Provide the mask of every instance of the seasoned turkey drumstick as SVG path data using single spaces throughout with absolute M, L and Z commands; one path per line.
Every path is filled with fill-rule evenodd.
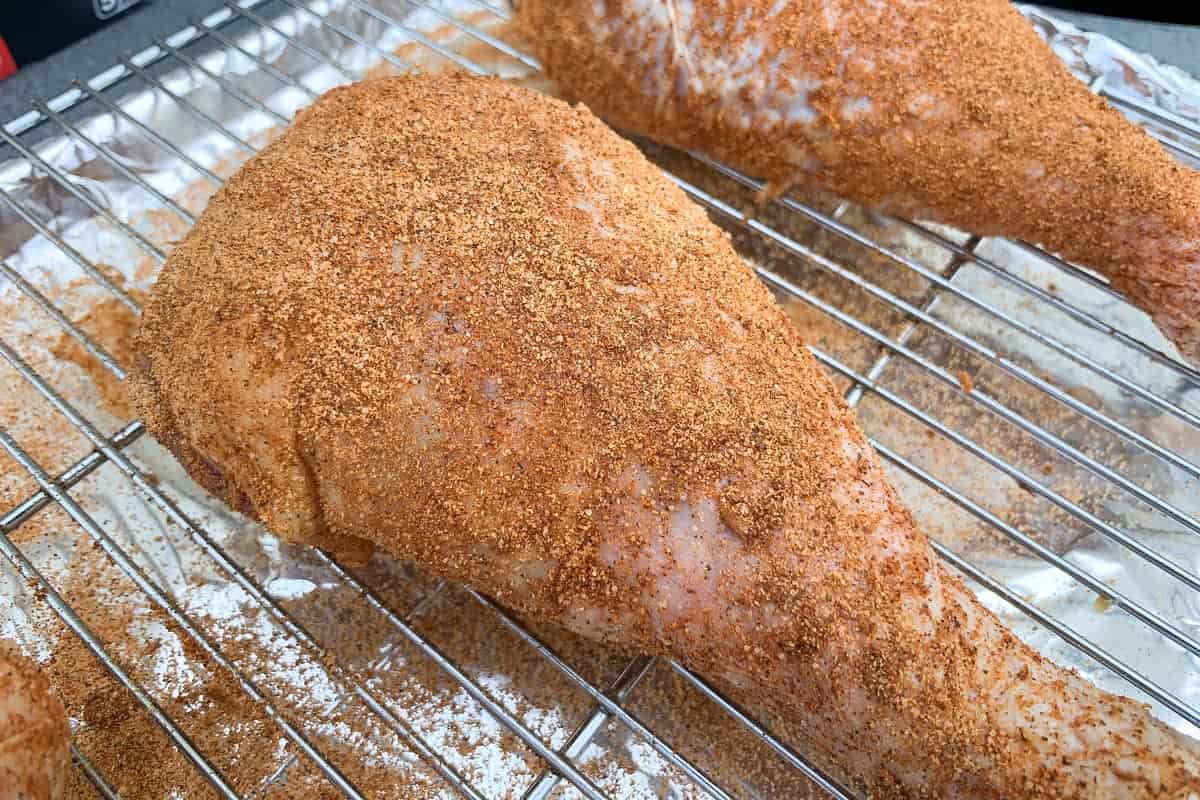
M 774 193 L 795 186 L 819 187 L 883 211 L 944 222 L 982 234 L 1025 238 L 1102 273 L 1149 316 L 1187 359 L 1200 366 L 1200 174 L 1175 162 L 1149 137 L 1074 77 L 1007 0 L 519 0 L 516 21 L 562 94 L 584 103 L 614 125 L 681 148 L 699 150 L 766 180 Z
M 822 763 L 873 797 L 1050 798 L 1184 798 L 1200 787 L 1198 754 L 1132 700 L 1109 695 L 1039 656 L 1009 633 L 937 559 L 892 490 L 855 420 L 768 293 L 706 216 L 631 146 L 586 111 L 499 81 L 454 75 L 380 80 L 332 90 L 299 115 L 290 129 L 230 179 L 168 261 L 142 319 L 131 389 L 148 426 L 198 481 L 281 536 L 360 556 L 372 545 L 476 587 L 531 617 L 674 658 L 801 723 Z

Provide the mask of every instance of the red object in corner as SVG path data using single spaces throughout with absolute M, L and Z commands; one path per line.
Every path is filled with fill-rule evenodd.
M 0 80 L 9 77 L 17 71 L 17 65 L 2 36 L 0 36 Z

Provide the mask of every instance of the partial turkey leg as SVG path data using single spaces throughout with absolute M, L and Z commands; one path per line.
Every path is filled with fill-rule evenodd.
M 1025 238 L 1102 273 L 1150 317 L 1188 360 L 1200 365 L 1200 174 L 1177 164 L 1148 136 L 1076 80 L 1007 0 L 521 0 L 516 19 L 546 71 L 564 93 L 618 126 L 675 146 L 705 152 L 769 182 L 776 193 L 793 186 L 820 187 L 880 210 L 953 224 L 980 234 Z
M 20 653 L 14 643 L 0 639 L 0 800 L 57 800 L 62 797 L 71 765 L 70 744 L 71 734 L 65 710 L 46 679 L 29 660 Z

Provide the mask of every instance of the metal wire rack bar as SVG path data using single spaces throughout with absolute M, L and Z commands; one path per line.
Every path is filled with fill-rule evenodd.
M 144 135 L 160 147 L 168 151 L 177 150 L 161 135 L 100 93 L 91 88 L 86 82 L 76 79 L 73 83 L 80 91 L 86 94 L 88 99 L 96 102 L 106 108 L 109 112 L 137 129 Z M 199 175 L 207 180 L 215 186 L 221 185 L 222 179 L 210 170 L 199 163 L 185 153 L 180 153 L 180 160 Z
M 467 59 L 434 41 L 420 32 L 381 12 L 360 0 L 347 0 L 348 4 L 364 14 L 400 30 L 405 34 L 428 49 L 462 67 L 476 74 L 490 74 Z
M 1097 375 L 1118 385 L 1142 399 L 1194 426 L 1200 426 L 1200 417 L 1108 368 L 1057 339 L 1020 321 L 988 302 L 979 298 L 919 263 L 877 243 L 842 223 L 789 197 L 775 201 L 791 211 L 797 212 L 820 226 L 905 268 L 996 320 L 1066 357 Z M 982 344 L 938 321 L 931 321 L 926 324 L 941 326 L 939 331 L 1023 381 L 1047 393 L 1059 391 L 1050 384 Z M 1057 399 L 1083 414 L 1094 414 L 1093 421 L 1127 437 L 1133 434 L 1116 422 L 1063 393 Z M 704 156 L 692 153 L 693 157 L 754 191 L 761 191 L 765 184 Z M 870 282 L 854 276 L 860 286 L 880 299 L 911 314 L 903 301 Z M 1196 465 L 1191 465 L 1191 470 L 1200 470 Z
M 464 587 L 465 591 L 481 605 L 495 613 L 500 621 L 580 689 L 587 693 L 598 705 L 644 739 L 666 760 L 716 796 L 721 797 L 725 794 L 703 772 L 675 750 L 634 715 L 630 713 L 601 690 L 591 684 L 542 640 L 523 626 L 506 610 L 484 595 L 468 587 Z
M 1180 118 L 1163 109 L 1156 108 L 1126 94 L 1105 89 L 1099 93 L 1115 105 L 1132 110 L 1155 121 L 1169 126 L 1185 134 L 1194 135 L 1194 128 Z M 1200 150 L 1194 149 L 1160 133 L 1153 132 L 1157 140 L 1169 149 L 1196 161 L 1200 161 Z
M 838 800 L 854 800 L 855 796 L 834 778 L 780 740 L 737 704 L 727 698 L 708 682 L 677 661 L 669 661 L 672 670 L 683 677 L 711 701 L 753 734 L 768 744 L 773 750 L 825 792 Z
M 597 734 L 613 716 L 601 706 L 596 704 L 586 719 L 578 725 L 560 751 L 564 758 L 574 761 L 580 757 Z M 625 702 L 639 682 L 648 674 L 654 663 L 654 659 L 646 656 L 639 656 L 629 661 L 604 692 L 618 704 Z M 551 771 L 547 769 L 542 771 L 522 796 L 522 800 L 546 800 L 558 785 L 561 779 Z
M 1050 305 L 1093 330 L 1112 338 L 1150 358 L 1158 364 L 1177 372 L 1184 378 L 1200 385 L 1200 371 L 1108 323 L 1104 322 L 1085 310 L 1080 309 L 1052 293 L 1023 278 L 1008 271 L 969 248 L 964 247 L 926 226 L 899 218 L 875 212 L 881 218 L 910 230 L 929 241 L 966 259 L 1037 299 Z M 1123 298 L 1106 284 L 1102 284 L 1104 290 L 1124 302 Z M 1044 253 L 1038 250 L 1039 257 L 1045 257 Z
M 105 800 L 119 800 L 119 796 L 103 775 L 78 747 L 72 742 L 70 746 L 70 750 L 73 763 L 92 785 L 97 792 Z
M 255 63 L 258 69 L 269 75 L 280 84 L 290 86 L 299 90 L 311 101 L 316 99 L 317 93 L 305 86 L 296 79 L 278 69 L 261 57 L 235 41 L 226 36 L 218 29 L 209 27 L 202 20 L 192 20 L 193 25 L 222 44 L 227 50 L 238 52 Z
M 868 370 L 866 374 L 873 379 L 880 377 L 894 356 L 894 351 L 885 345 L 879 345 L 880 354 Z M 920 311 L 926 315 L 931 315 L 941 299 L 941 293 L 933 286 L 926 288 L 920 302 Z M 917 321 L 909 319 L 895 341 L 898 347 L 904 348 L 915 334 L 921 329 Z M 852 383 L 843 395 L 851 409 L 855 408 L 863 397 L 864 389 L 858 383 Z M 957 273 L 967 261 L 965 257 L 954 254 L 942 274 L 949 280 L 953 280 Z M 982 239 L 972 236 L 968 244 L 967 250 L 972 252 Z M 834 218 L 840 217 L 840 213 L 835 213 Z
M 271 31 L 278 35 L 291 47 L 313 59 L 330 67 L 336 71 L 348 82 L 352 82 L 357 79 L 357 75 L 352 74 L 327 55 L 309 46 L 301 40 L 282 31 L 275 24 L 252 11 L 247 7 L 235 4 L 234 0 L 224 0 L 226 7 L 233 13 L 249 20 L 263 29 Z
M 128 76 L 126 67 L 119 63 L 86 81 L 90 89 L 99 92 L 115 85 Z M 45 118 L 35 108 L 3 126 L 8 133 L 18 136 L 44 122 Z M 83 99 L 86 93 L 73 84 L 69 89 L 46 101 L 47 106 L 59 112 L 75 106 Z M 185 28 L 166 38 L 174 45 L 181 46 L 191 43 L 199 33 L 194 28 Z M 231 17 L 231 12 L 223 7 L 205 17 L 205 22 L 211 25 L 224 24 Z M 149 64 L 161 57 L 156 48 L 152 46 L 136 54 L 133 58 L 144 64 Z M 270 0 L 237 0 L 247 9 L 265 4 Z
M 362 671 L 365 676 L 377 675 L 385 671 L 391 664 L 400 640 L 398 636 L 389 640 L 381 649 L 379 656 Z M 440 578 L 404 615 L 405 622 L 410 622 L 422 613 L 442 592 L 447 584 Z M 475 788 L 461 776 L 451 782 L 452 787 L 469 800 L 484 800 Z M 268 785 L 298 762 L 298 757 L 294 753 L 283 763 L 275 773 L 264 780 L 262 785 Z M 343 687 L 338 687 L 338 701 L 333 705 L 333 711 L 341 710 L 354 695 Z
M 149 193 L 165 207 L 169 209 L 190 225 L 195 223 L 195 217 L 183 207 L 157 189 L 83 132 L 79 128 L 51 109 L 43 103 L 35 102 L 34 107 L 72 136 L 87 144 L 95 154 L 128 180 L 138 183 L 143 189 Z
M 41 310 L 47 314 L 75 340 L 90 355 L 96 359 L 120 380 L 124 380 L 124 370 L 104 348 L 89 337 L 74 324 L 48 299 L 5 262 L 0 261 L 0 273 L 17 287 L 19 291 L 34 302 Z
M 1030 477 L 993 454 L 887 390 L 878 386 L 876 379 L 869 376 L 860 376 L 817 348 L 809 347 L 817 358 L 853 381 L 853 385 L 875 393 L 891 405 L 903 411 L 930 428 L 953 440 L 956 444 L 1000 469 L 1020 484 L 1056 503 L 1069 502 L 1053 491 L 1033 482 Z M 1189 651 L 1200 655 L 1200 642 L 1152 612 L 1101 582 L 1090 574 L 1062 559 L 1009 526 L 1005 525 L 999 529 L 1003 533 L 1014 532 L 1013 540 L 1026 545 L 1038 555 L 1097 592 L 1112 599 L 1125 610 Z M 861 323 L 853 317 L 833 307 L 767 270 L 759 269 L 757 274 L 766 282 L 808 303 L 844 324 L 857 328 Z M 1095 518 L 1081 509 L 1083 522 Z M 987 521 L 999 518 L 989 517 Z
M 0 517 L 0 530 L 13 531 L 42 509 L 52 502 L 52 498 L 39 488 L 23 501 Z M 65 489 L 69 489 L 86 477 L 107 460 L 99 449 L 95 449 L 58 475 L 54 480 L 55 484 Z M 133 443 L 144 431 L 141 421 L 134 421 L 127 424 L 118 430 L 110 439 L 112 446 L 123 448 Z
M 924 368 L 936 377 L 1032 434 L 1040 441 L 1051 446 L 1063 455 L 1107 478 L 1112 471 L 1080 453 L 1072 447 L 979 391 L 963 392 L 958 380 L 946 371 L 853 317 L 836 310 L 765 268 L 757 267 L 756 272 L 771 284 L 833 316 L 851 328 Z M 734 220 L 743 220 L 746 226 L 793 252 L 858 285 L 866 283 L 852 273 L 798 242 L 753 219 L 744 220 L 736 209 L 677 176 L 669 176 L 689 195 L 706 206 Z M 1200 576 L 1179 567 L 1102 521 L 1097 529 L 1170 574 L 1194 588 L 1200 589 Z M 938 325 L 937 321 L 899 298 L 893 299 L 907 313 L 934 327 Z M 1200 526 L 1181 510 L 1173 509 L 1172 518 L 1179 517 L 1190 530 L 1200 531 Z M 1074 515 L 1076 511 L 1096 520 L 1073 503 L 1062 498 L 1063 508 Z M 1027 475 L 1017 480 L 1035 484 Z M 988 454 L 994 459 L 1003 463 L 1000 458 Z M 1122 477 L 1120 485 L 1127 483 Z
M 425 1 L 421 0 L 417 4 L 420 8 L 478 41 L 482 42 L 535 70 L 540 70 L 541 66 L 537 60 L 477 27 L 444 12 Z M 476 68 L 487 70 L 476 63 Z
M 105 668 L 138 702 L 179 751 L 186 758 L 220 795 L 228 800 L 238 800 L 238 796 L 222 775 L 195 746 L 187 735 L 138 683 L 109 655 L 102 642 L 12 541 L 7 528 L 0 531 L 0 550 L 26 582 L 37 587 L 39 593 L 63 623 L 74 633 Z M 0 428 L 0 446 L 15 460 L 23 466 L 27 463 L 36 470 L 40 469 L 4 429 Z M 55 485 L 47 479 L 44 483 L 39 480 L 42 490 L 56 502 L 59 496 L 51 490 Z
M 402 72 L 407 72 L 413 69 L 413 65 L 380 48 L 344 26 L 329 20 L 323 15 L 319 14 L 304 4 L 293 0 L 280 0 L 283 4 L 296 11 L 304 13 L 317 21 L 319 25 L 335 32 L 367 49 Z
M 356 10 L 398 29 L 429 50 L 476 74 L 489 74 L 486 70 L 467 59 L 432 40 L 414 29 L 358 0 L 347 0 Z M 317 15 L 310 9 L 291 0 L 279 0 L 284 4 L 296 10 L 305 12 L 315 17 L 320 24 L 344 35 L 350 35 L 349 31 L 342 26 L 329 23 L 323 16 Z M 410 65 L 398 59 L 355 35 L 354 41 L 359 42 L 381 56 L 391 56 L 388 62 L 406 70 L 415 69 Z M 311 95 L 314 94 L 292 78 L 276 70 L 269 74 Z M 266 66 L 262 59 L 239 47 L 238 49 L 245 53 L 257 62 Z M 248 18 L 262 19 L 257 15 L 247 15 Z M 231 8 L 236 8 L 227 0 Z M 271 30 L 279 31 L 272 26 Z
M 476 6 L 506 21 L 513 19 L 511 13 L 505 8 L 497 6 L 488 0 L 472 0 Z
M 494 700 L 451 659 L 410 625 L 369 587 L 356 578 L 324 551 L 316 550 L 317 556 L 344 584 L 358 593 L 398 631 L 427 657 L 435 663 L 492 716 L 503 724 L 525 744 L 590 800 L 604 800 L 604 796 L 591 780 L 572 763 L 550 748 L 525 725 L 502 705 Z
M 257 149 L 246 140 L 229 130 L 228 127 L 213 118 L 190 101 L 167 87 L 159 80 L 145 71 L 142 67 L 134 62 L 131 57 L 122 58 L 122 64 L 148 84 L 154 87 L 168 97 L 181 109 L 195 120 L 214 129 L 224 136 L 246 155 L 253 155 Z
M 1105 276 L 1077 266 L 1038 246 L 1021 240 L 1009 240 L 1010 244 L 1025 252 L 1050 264 L 1059 270 L 1101 292 L 1114 300 L 1125 302 L 1124 296 L 1114 288 Z
M 258 111 L 269 117 L 278 124 L 285 126 L 289 118 L 277 112 L 236 86 L 229 80 L 206 67 L 199 61 L 188 54 L 168 44 L 164 40 L 156 39 L 155 43 L 167 53 L 210 80 L 231 96 L 235 98 L 249 109 Z
M 166 253 L 144 236 L 121 221 L 108 209 L 96 201 L 59 170 L 13 136 L 0 128 L 0 139 L 14 148 L 33 165 L 42 170 L 49 175 L 70 194 L 95 213 L 128 235 L 136 245 L 160 263 L 166 259 Z
M 104 287 L 134 313 L 140 313 L 140 305 L 120 287 L 74 248 L 63 240 L 56 232 L 17 202 L 6 190 L 0 188 L 0 198 L 26 222 L 53 244 L 88 275 Z
M 217 31 L 212 30 L 214 37 L 231 48 L 235 48 L 252 60 L 261 68 L 281 83 L 290 86 L 299 90 L 311 99 L 315 99 L 318 95 L 295 78 L 274 68 L 260 57 L 225 37 Z M 406 33 L 415 37 L 419 42 L 435 52 L 444 55 L 458 63 L 463 60 L 459 57 L 427 38 L 408 28 L 402 28 Z M 369 7 L 354 3 L 355 7 L 367 11 Z M 200 22 L 193 22 L 203 30 L 209 30 Z M 255 101 L 256 106 L 262 106 L 261 102 Z M 379 16 L 377 18 L 386 20 L 390 18 Z
M 717 798 L 727 797 L 722 789 L 621 706 L 653 663 L 648 658 L 631 661 L 606 692 L 592 685 L 517 622 L 506 611 L 472 590 L 467 590 L 481 604 L 497 613 L 500 620 L 593 699 L 595 706 L 557 754 L 489 696 L 464 671 L 390 608 L 367 586 L 323 552 L 317 557 L 347 586 L 356 591 L 402 635 L 436 663 L 492 715 L 542 758 L 550 769 L 538 775 L 525 792 L 528 797 L 546 797 L 552 792 L 561 775 L 589 798 L 603 797 L 598 788 L 576 768 L 574 762 L 591 737 L 609 718 L 617 718 L 645 740 L 668 761 Z M 1019 288 L 1065 312 L 1090 327 L 1104 331 L 1193 381 L 1197 376 L 1196 371 L 1083 311 L 978 256 L 970 245 L 962 247 L 929 230 L 913 225 L 914 232 L 922 232 L 954 255 L 951 266 L 941 276 L 907 260 L 857 233 L 834 217 L 815 219 L 808 215 L 817 213 L 787 198 L 782 203 L 830 230 L 924 276 L 932 285 L 916 307 L 880 289 L 887 297 L 871 292 L 871 284 L 848 272 L 846 277 L 873 296 L 904 312 L 911 321 L 896 341 L 764 270 L 758 272 L 765 280 L 838 320 L 881 346 L 881 359 L 900 356 L 918 365 L 944 384 L 957 386 L 957 381 L 944 369 L 908 349 L 907 338 L 917 326 L 911 320 L 948 329 L 942 332 L 965 348 L 1011 373 L 1015 364 L 931 317 L 931 310 L 942 292 L 950 293 L 979 308 L 977 298 L 951 282 L 953 270 L 967 260 L 1001 276 Z M 218 18 L 211 16 L 197 23 L 185 38 L 182 32 L 155 47 L 123 62 L 125 72 L 105 85 L 110 85 L 126 75 L 136 75 L 166 95 L 194 119 L 228 137 L 234 146 L 246 153 L 254 153 L 256 148 L 151 76 L 141 67 L 169 57 L 206 74 L 227 94 L 280 122 L 287 118 L 203 66 L 195 59 L 179 51 L 183 46 L 205 36 L 247 55 L 263 70 L 282 83 L 297 88 L 310 97 L 315 94 L 286 73 L 273 67 L 216 29 L 235 17 L 245 19 L 284 38 L 290 47 L 337 70 L 347 80 L 354 77 L 325 54 L 281 30 L 258 13 L 248 10 L 262 3 L 226 0 L 228 15 Z M 16 354 L 1 343 L 1 354 L 81 431 L 96 448 L 53 481 L 33 461 L 21 462 L 42 487 L 0 519 L 0 549 L 27 578 L 21 563 L 22 556 L 6 535 L 48 504 L 57 503 L 88 530 L 82 519 L 88 519 L 78 504 L 73 507 L 83 517 L 76 517 L 68 503 L 74 503 L 65 491 L 107 460 L 112 461 L 140 491 L 171 515 L 186 519 L 165 496 L 158 492 L 120 451 L 138 438 L 143 430 L 138 422 L 129 423 L 110 439 L 105 439 L 60 396 L 58 404 L 38 386 L 36 373 L 26 374 L 14 361 Z M 1193 588 L 1200 588 L 1200 578 L 1168 561 L 1024 473 L 881 386 L 875 381 L 883 365 L 863 376 L 820 351 L 815 351 L 821 363 L 852 380 L 863 392 L 871 392 L 1020 483 L 1118 543 L 1132 545 L 1131 551 Z M 994 529 L 1068 575 L 1088 589 L 1112 600 L 1119 608 L 1190 652 L 1200 654 L 1200 644 L 1164 619 L 1101 582 L 1085 570 L 1055 555 L 1009 524 L 880 443 L 872 441 L 881 455 Z M 934 547 L 946 562 L 1014 606 L 1041 625 L 1187 720 L 1200 724 L 1199 712 L 1104 650 L 1096 646 L 935 541 Z M 1007 420 L 1052 449 L 1103 478 L 1145 501 L 1154 509 L 1195 532 L 1200 529 L 1190 516 L 1018 415 L 980 391 L 962 393 Z M 672 663 L 671 667 L 783 757 L 836 797 L 848 798 L 853 795 L 777 739 L 708 684 L 682 666 Z M 56 121 L 70 134 L 78 136 L 99 153 L 103 152 L 57 113 L 81 99 L 94 99 L 113 113 L 134 124 L 154 142 L 174 154 L 207 179 L 219 184 L 220 178 L 185 155 L 178 147 L 103 96 L 93 85 L 76 82 L 79 98 L 63 107 L 53 101 L 38 110 L 42 118 Z M 1197 476 L 1199 468 L 1175 452 L 1153 442 L 1058 390 L 1055 386 L 1030 374 L 1030 384 L 1084 416 L 1096 415 L 1095 423 L 1138 444 L 1154 455 Z M 114 374 L 121 374 L 121 367 L 103 350 L 6 264 L 0 264 L 5 275 Z M 80 254 L 10 196 L 0 190 L 0 197 L 33 227 L 100 282 L 123 299 L 136 312 L 138 306 L 117 287 L 113 285 Z M 347 0 L 348 4 L 361 13 L 407 32 L 409 38 L 469 69 L 482 72 L 486 69 L 418 34 L 398 20 L 360 0 Z M 283 4 L 315 20 L 317 24 L 363 46 L 383 60 L 406 70 L 412 66 L 384 51 L 352 31 L 295 0 L 279 0 Z M 1200 418 L 1139 385 L 1093 362 L 1090 369 L 1157 407 L 1200 427 Z M 537 62 L 484 31 L 424 4 L 420 6 L 459 30 L 536 69 Z M 1054 339 L 1036 331 L 1021 330 L 1019 323 L 995 309 L 1003 321 L 1053 349 L 1043 338 Z M 188 520 L 185 527 L 198 545 L 221 563 L 221 559 L 204 547 L 205 533 Z M 784 236 L 752 220 L 762 227 L 754 231 L 791 250 L 772 235 Z M 8 434 L 0 430 L 0 442 L 11 455 L 17 446 Z M 117 677 L 142 702 L 141 686 Z M 753 189 L 746 176 L 731 175 L 719 164 L 710 165 Z M 251 596 L 257 591 L 269 602 L 274 603 L 252 580 L 246 578 Z M 198 764 L 172 735 L 172 740 L 203 773 L 203 756 Z M 489 3 L 476 1 L 479 6 L 502 17 L 506 16 Z M 50 174 L 70 192 L 72 188 L 66 176 Z M 819 254 L 797 250 L 796 254 L 810 260 Z M 1192 136 L 1198 133 L 1189 123 L 1180 129 Z M 143 185 L 149 185 L 139 176 L 122 173 Z M 468 783 L 466 792 L 459 786 L 459 791 L 471 798 L 473 789 Z M 99 655 L 107 667 L 121 669 Z M 38 575 L 31 580 L 50 587 Z M 300 630 L 281 609 L 282 617 Z M 28 468 L 31 464 L 40 471 L 40 476 Z M 1096 285 L 1107 287 L 1102 281 L 1092 278 Z M 1078 270 L 1071 265 L 1063 264 L 1063 269 Z M 30 163 L 41 161 L 34 153 Z M 133 230 L 117 220 L 123 230 Z M 67 612 L 74 614 L 59 597 Z M 1174 125 L 1179 121 L 1159 120 Z M 68 622 L 77 635 L 81 632 Z
M 236 564 L 231 557 L 186 515 L 117 448 L 110 444 L 94 426 L 4 343 L 0 341 L 0 355 L 12 366 L 110 462 L 114 464 L 149 500 L 180 526 L 198 546 L 289 635 L 325 664 L 333 679 L 346 686 L 401 739 L 464 795 L 475 800 L 478 796 L 461 775 L 379 699 L 336 660 L 329 659 L 314 636 L 292 617 Z M 77 514 L 87 515 L 77 506 L 67 511 L 90 534 L 104 536 L 103 547 L 123 569 L 139 569 L 94 523 L 81 521 Z M 319 765 L 327 775 L 337 769 L 314 749 L 297 742 L 305 753 L 320 760 Z M 150 584 L 156 594 L 150 596 L 175 620 L 176 611 L 170 610 L 171 601 Z M 250 682 L 242 686 L 255 702 L 266 703 L 265 699 Z M 129 574 L 142 590 L 148 591 L 140 581 L 149 579 Z M 214 646 L 198 640 L 206 652 Z M 189 635 L 204 635 L 197 629 L 195 634 L 187 628 Z M 109 552 L 110 547 L 119 552 L 115 555 Z M 265 705 L 273 719 L 277 716 Z
M 330 782 L 347 796 L 355 799 L 364 797 L 349 779 L 275 706 L 274 702 L 221 651 L 210 637 L 154 582 L 143 571 L 87 512 L 61 487 L 55 486 L 41 466 L 13 442 L 6 441 L 2 443 L 9 453 L 125 574 L 168 618 L 188 635 L 216 664 L 229 673 L 246 695 L 255 702 L 288 739 L 311 759 Z M 29 382 L 100 449 L 108 459 L 118 465 L 129 463 L 124 455 L 103 443 L 103 438 L 81 417 L 7 344 L 0 342 L 0 356 Z
M 1102 96 L 1123 106 L 1134 109 L 1139 113 L 1156 121 L 1170 127 L 1176 131 L 1194 139 L 1200 136 L 1200 130 L 1195 121 L 1182 117 L 1162 107 L 1149 104 L 1141 99 L 1123 92 L 1111 90 L 1105 86 L 1101 86 L 1099 92 Z

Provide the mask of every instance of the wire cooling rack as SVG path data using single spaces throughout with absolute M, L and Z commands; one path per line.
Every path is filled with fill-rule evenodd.
M 177 476 L 145 440 L 141 424 L 98 409 L 94 396 L 40 362 L 31 331 L 55 331 L 82 350 L 76 361 L 120 379 L 128 364 L 90 327 L 86 309 L 104 301 L 138 313 L 129 264 L 151 276 L 224 177 L 321 90 L 379 71 L 456 67 L 537 82 L 537 65 L 506 32 L 507 9 L 488 0 L 456 4 L 229 0 L 227 6 L 0 128 L 1 279 L 22 304 L 0 342 L 18 400 L 0 440 L 13 465 L 14 501 L 0 519 L 0 549 L 23 583 L 13 587 L 16 628 L 27 640 L 40 603 L 97 659 L 218 797 L 263 796 L 304 768 L 328 791 L 361 798 L 379 789 L 362 778 L 374 763 L 313 717 L 273 679 L 271 656 L 230 637 L 172 574 L 152 544 L 167 534 L 180 570 L 215 575 L 242 599 L 235 615 L 259 617 L 312 669 L 304 685 L 332 687 L 326 716 L 343 710 L 371 720 L 372 737 L 415 756 L 433 778 L 423 791 L 468 797 L 773 796 L 771 790 L 730 768 L 690 738 L 698 728 L 643 699 L 651 683 L 671 682 L 746 736 L 781 769 L 804 775 L 804 793 L 854 796 L 804 756 L 791 735 L 756 719 L 679 663 L 607 654 L 598 670 L 583 645 L 523 624 L 482 594 L 407 573 L 390 578 L 417 587 L 397 592 L 378 570 L 351 570 L 320 551 L 285 549 L 255 529 L 261 550 L 277 556 L 265 569 L 232 532 L 251 530 Z M 786 197 L 761 210 L 750 204 L 761 183 L 704 157 L 645 147 L 674 181 L 731 232 L 741 253 L 780 298 L 851 405 L 939 552 L 1026 641 L 1110 689 L 1140 697 L 1181 731 L 1200 727 L 1200 539 L 1200 372 L 1181 362 L 1150 324 L 1099 277 L 1028 246 L 875 215 L 824 197 Z M 263 747 L 282 747 L 270 775 L 235 777 L 229 754 L 198 733 L 120 638 L 100 631 L 46 554 L 45 537 L 21 534 L 53 513 L 65 520 L 55 535 L 94 544 L 136 600 L 186 643 L 181 657 L 222 675 L 263 717 Z M 489 720 L 528 757 L 516 767 L 498 756 L 472 760 L 431 725 L 428 711 L 387 681 L 419 660 L 468 703 L 466 715 Z M 1099 77 L 1092 84 L 1188 164 L 1200 166 L 1200 125 Z M 299 583 L 350 598 L 378 646 L 363 660 L 338 649 L 338 628 L 279 588 Z M 464 653 L 438 617 L 452 612 L 489 620 L 521 652 L 517 668 Z M 654 781 L 621 782 L 596 751 L 619 727 L 641 759 L 632 772 L 661 768 Z M 111 764 L 99 765 L 79 734 L 72 750 L 79 773 L 102 797 L 118 797 L 124 780 Z M 547 681 L 571 700 L 550 726 L 528 711 L 559 704 L 500 690 Z M 96 292 L 81 310 L 45 276 L 59 270 L 75 273 Z M 119 509 L 133 497 L 161 524 L 141 535 Z M 33 440 L 39 421 L 52 417 L 69 431 L 61 446 Z M 103 474 L 119 501 L 97 504 L 91 482 Z

